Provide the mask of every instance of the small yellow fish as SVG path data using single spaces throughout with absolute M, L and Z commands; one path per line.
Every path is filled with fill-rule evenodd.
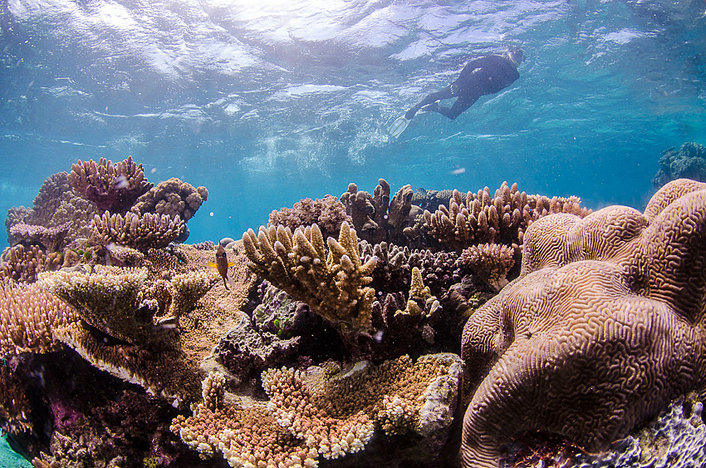
M 215 255 L 216 259 L 215 263 L 211 262 L 207 262 L 209 266 L 216 269 L 222 278 L 223 278 L 226 289 L 229 289 L 228 284 L 229 280 L 228 275 L 228 268 L 235 264 L 232 262 L 228 262 L 227 258 L 227 254 L 224 248 L 219 244 Z

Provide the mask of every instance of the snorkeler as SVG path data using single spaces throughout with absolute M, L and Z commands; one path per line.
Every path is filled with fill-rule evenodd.
M 398 137 L 407 127 L 409 123 L 418 111 L 439 113 L 453 120 L 470 107 L 483 95 L 496 93 L 507 87 L 519 78 L 517 68 L 524 59 L 524 54 L 520 48 L 512 48 L 502 55 L 490 55 L 471 61 L 464 67 L 459 76 L 453 83 L 439 91 L 430 94 L 391 124 L 389 131 L 393 137 Z M 456 97 L 457 99 L 450 108 L 441 106 L 438 101 Z

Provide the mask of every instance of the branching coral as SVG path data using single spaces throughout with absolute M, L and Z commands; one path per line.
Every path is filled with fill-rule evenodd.
M 72 169 L 68 176 L 69 183 L 74 190 L 85 198 L 96 203 L 99 210 L 107 210 L 113 213 L 123 213 L 129 209 L 138 197 L 152 188 L 152 184 L 145 179 L 142 164 L 135 164 L 130 156 L 125 160 L 114 164 L 102 157 L 97 164 L 92 160 L 85 162 L 79 161 L 72 165 Z
M 472 315 L 464 329 L 462 351 L 467 371 L 467 396 L 472 397 L 464 419 L 462 455 L 466 466 L 496 466 L 502 444 L 515 434 L 535 429 L 559 434 L 590 450 L 601 449 L 653 416 L 673 398 L 703 384 L 706 370 L 706 359 L 702 351 L 705 338 L 703 311 L 706 285 L 706 184 L 695 187 L 692 181 L 679 180 L 669 184 L 648 203 L 651 219 L 628 207 L 607 207 L 584 218 L 568 215 L 557 215 L 540 219 L 529 228 L 525 237 L 522 275 Z
M 251 229 L 243 235 L 243 244 L 252 270 L 289 294 L 295 299 L 307 303 L 312 310 L 336 325 L 351 327 L 356 330 L 370 329 L 370 312 L 375 290 L 366 286 L 373 279 L 369 276 L 377 263 L 374 257 L 364 264 L 361 263 L 356 233 L 345 221 L 341 227 L 338 241 L 329 237 L 327 253 L 321 232 L 316 225 L 303 229 L 299 228 L 292 234 L 291 230 L 282 226 L 277 227 L 261 228 L 257 237 Z
M 0 265 L 0 278 L 7 279 L 18 282 L 32 283 L 36 281 L 38 273 L 45 270 L 45 266 L 47 259 L 42 250 L 36 245 L 26 248 L 22 245 L 18 245 L 5 250 L 0 258 L 2 262 Z
M 514 265 L 514 250 L 510 247 L 500 244 L 478 244 L 463 250 L 460 257 L 459 261 L 465 265 L 477 274 L 497 292 L 508 283 L 506 276 L 509 271 Z
M 53 350 L 56 344 L 54 334 L 56 329 L 65 326 L 78 320 L 78 316 L 74 310 L 35 284 L 27 285 L 15 285 L 0 283 L 0 358 L 5 358 L 12 355 L 25 352 L 38 353 L 44 353 Z
M 475 194 L 469 191 L 465 196 L 455 190 L 448 207 L 442 205 L 435 213 L 425 212 L 423 230 L 443 244 L 453 249 L 458 250 L 480 243 L 501 243 L 519 248 L 522 243 L 524 232 L 533 221 L 552 213 L 571 213 L 582 217 L 591 212 L 580 206 L 580 200 L 576 197 L 563 198 L 559 197 L 548 198 L 540 195 L 529 195 L 519 191 L 516 183 L 509 187 L 505 181 L 492 198 L 487 187 Z
M 343 193 L 340 198 L 341 203 L 346 206 L 346 212 L 351 216 L 353 225 L 362 238 L 374 244 L 384 241 L 404 244 L 403 230 L 408 226 L 412 209 L 411 201 L 413 193 L 409 184 L 403 187 L 390 199 L 391 190 L 389 184 L 383 179 L 379 179 L 373 195 L 363 191 L 358 191 L 356 184 L 350 183 L 347 192 Z
M 346 207 L 335 196 L 327 195 L 322 199 L 313 200 L 309 198 L 304 199 L 294 204 L 293 208 L 283 208 L 272 212 L 269 217 L 269 225 L 275 226 L 282 225 L 294 230 L 298 227 L 304 227 L 316 224 L 322 232 L 324 238 L 334 236 L 340 231 L 340 227 L 343 222 L 352 222 L 351 218 L 346 212 Z
M 101 216 L 96 215 L 91 222 L 96 237 L 105 244 L 113 242 L 146 252 L 150 248 L 160 248 L 165 247 L 171 242 L 175 240 L 184 232 L 185 224 L 178 215 L 172 218 L 167 215 L 162 215 L 146 213 L 141 216 L 133 213 L 126 213 L 124 217 L 119 214 L 111 214 L 107 211 Z
M 176 178 L 172 178 L 165 181 L 161 182 L 139 198 L 131 209 L 132 212 L 141 215 L 148 213 L 153 213 L 159 215 L 166 215 L 172 218 L 179 217 L 185 222 L 192 218 L 203 202 L 207 200 L 208 194 L 208 190 L 202 186 L 196 188 L 191 185 Z

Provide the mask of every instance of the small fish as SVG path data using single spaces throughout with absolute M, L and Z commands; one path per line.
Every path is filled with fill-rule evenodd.
M 208 263 L 209 266 L 216 269 L 223 279 L 226 289 L 229 289 L 228 284 L 229 280 L 228 275 L 228 268 L 235 264 L 232 262 L 228 262 L 227 258 L 227 254 L 224 248 L 219 244 L 215 255 L 216 259 L 215 263 L 211 262 Z

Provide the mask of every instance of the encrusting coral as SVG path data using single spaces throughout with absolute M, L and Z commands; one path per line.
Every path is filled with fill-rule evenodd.
M 102 157 L 97 164 L 92 160 L 85 162 L 79 161 L 72 165 L 72 169 L 68 176 L 69 182 L 74 191 L 80 194 L 85 198 L 96 203 L 99 210 L 107 210 L 113 213 L 123 213 L 129 209 L 138 197 L 152 188 L 152 184 L 145 179 L 142 164 L 136 164 L 130 156 L 125 160 L 114 164 Z
M 565 213 L 536 220 L 525 234 L 522 274 L 472 315 L 464 329 L 461 354 L 466 364 L 465 394 L 470 401 L 464 419 L 462 455 L 465 466 L 496 467 L 504 444 L 521 432 L 536 429 L 563 436 L 591 451 L 599 450 L 658 413 L 671 399 L 703 385 L 706 368 L 703 304 L 706 292 L 706 185 L 684 179 L 669 183 L 652 198 L 645 211 L 650 218 L 631 208 L 616 206 L 601 209 L 582 219 Z
M 114 243 L 134 248 L 141 251 L 145 251 L 150 248 L 160 248 L 164 247 L 181 236 L 186 226 L 179 216 L 172 217 L 165 215 L 147 213 L 140 215 L 129 212 L 123 216 L 119 214 L 111 214 L 107 211 L 101 216 L 95 215 L 91 223 L 96 237 L 105 244 Z
M 324 241 L 318 226 L 314 225 L 304 229 L 298 228 L 293 232 L 284 226 L 261 228 L 257 237 L 252 229 L 243 234 L 243 244 L 251 269 L 289 294 L 295 299 L 307 303 L 312 310 L 327 319 L 333 324 L 358 330 L 371 328 L 370 316 L 375 290 L 365 286 L 372 281 L 370 275 L 376 264 L 375 257 L 361 264 L 356 233 L 345 221 L 341 227 L 338 241 L 328 237 L 328 252 L 326 252 Z

